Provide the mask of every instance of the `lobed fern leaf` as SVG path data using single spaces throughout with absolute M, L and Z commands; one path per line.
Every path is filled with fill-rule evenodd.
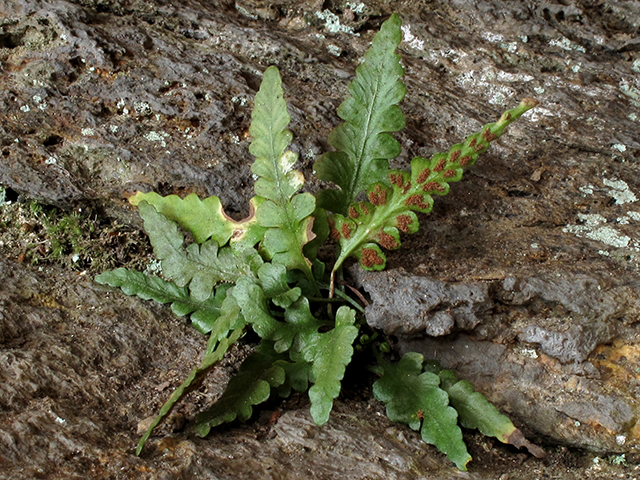
M 209 433 L 210 429 L 223 423 L 237 419 L 244 421 L 250 418 L 253 412 L 253 406 L 263 403 L 269 398 L 272 387 L 277 387 L 285 383 L 285 370 L 278 363 L 287 357 L 274 351 L 272 342 L 262 342 L 255 352 L 245 359 L 236 375 L 230 381 L 223 394 L 212 407 L 197 416 L 195 422 L 195 431 L 201 436 L 205 436 Z
M 340 392 L 342 380 L 344 376 L 346 367 L 350 362 L 354 351 L 352 346 L 358 334 L 358 329 L 355 325 L 355 311 L 348 307 L 342 306 L 337 310 L 335 328 L 325 333 L 314 333 L 306 338 L 307 342 L 303 349 L 305 360 L 312 364 L 313 385 L 309 390 L 309 395 L 311 402 L 311 415 L 317 425 L 322 425 L 327 422 L 333 406 L 333 402 Z
M 339 107 L 337 115 L 345 121 L 333 130 L 329 136 L 329 143 L 336 151 L 325 153 L 314 165 L 318 178 L 335 183 L 341 190 L 323 190 L 318 197 L 320 205 L 328 210 L 345 215 L 349 206 L 354 202 L 358 194 L 376 182 L 385 181 L 388 168 L 388 160 L 400 155 L 401 147 L 389 132 L 400 131 L 405 125 L 404 116 L 397 104 L 403 99 L 406 89 L 400 78 L 405 74 L 400 62 L 400 56 L 394 53 L 402 38 L 400 17 L 394 13 L 382 26 L 380 30 L 374 37 L 370 48 L 365 55 L 365 60 L 356 70 L 356 77 L 349 86 L 349 96 Z
M 141 202 L 138 206 L 140 215 L 144 220 L 145 230 L 148 234 L 156 256 L 160 260 L 163 274 L 181 287 L 188 285 L 192 296 L 198 300 L 204 301 L 210 296 L 216 284 L 223 282 L 234 283 L 239 279 L 254 277 L 256 269 L 264 262 L 254 249 L 245 249 L 241 251 L 236 251 L 228 247 L 219 248 L 217 242 L 212 239 L 208 240 L 201 245 L 194 243 L 184 248 L 184 235 L 179 231 L 177 224 L 156 211 L 155 207 L 145 202 Z
M 311 376 L 311 372 L 312 364 L 303 360 L 301 361 L 280 361 L 275 363 L 285 370 L 285 381 L 282 385 L 278 387 L 278 394 L 284 398 L 289 397 L 293 389 L 294 390 L 301 393 L 308 390 L 309 386 L 309 380 Z
M 350 255 L 358 258 L 363 268 L 367 270 L 381 270 L 385 268 L 386 258 L 379 246 L 389 249 L 394 249 L 400 247 L 400 233 L 414 233 L 419 229 L 418 219 L 414 212 L 429 213 L 433 206 L 433 195 L 446 195 L 449 190 L 449 183 L 461 180 L 463 169 L 474 164 L 479 154 L 485 152 L 490 142 L 500 137 L 507 126 L 537 104 L 531 99 L 522 102 L 519 106 L 504 113 L 497 122 L 487 124 L 478 132 L 468 137 L 464 142 L 452 146 L 448 152 L 435 154 L 429 159 L 417 157 L 412 160 L 410 172 L 398 170 L 387 170 L 388 184 L 381 182 L 371 185 L 367 192 L 368 201 L 358 202 L 349 206 L 346 215 L 338 214 L 330 215 L 331 236 L 340 244 L 340 254 L 334 266 L 335 272 Z
M 423 355 L 409 351 L 395 366 L 380 359 L 383 375 L 373 384 L 373 391 L 376 398 L 386 404 L 386 412 L 390 420 L 408 425 L 415 430 L 419 430 L 424 441 L 434 445 L 451 459 L 460 470 L 466 470 L 466 464 L 471 460 L 462 437 L 462 433 L 457 423 L 457 411 L 449 405 L 449 398 L 446 392 L 439 387 L 440 379 L 435 373 L 423 372 Z
M 186 287 L 179 287 L 175 283 L 166 281 L 156 276 L 120 268 L 104 272 L 96 277 L 95 282 L 121 288 L 126 295 L 135 295 L 146 300 L 152 300 L 163 304 L 170 303 L 172 311 L 178 316 L 183 316 L 191 314 L 192 325 L 202 333 L 209 333 L 221 313 L 221 306 L 226 294 L 227 288 L 220 288 L 215 295 L 204 301 L 199 300 L 190 295 Z
M 259 177 L 255 184 L 255 193 L 265 199 L 257 208 L 256 217 L 259 225 L 267 229 L 261 245 L 268 258 L 273 262 L 283 264 L 289 269 L 298 269 L 304 272 L 308 279 L 315 285 L 315 280 L 311 269 L 312 263 L 305 256 L 303 250 L 305 245 L 314 238 L 312 214 L 316 208 L 314 197 L 307 193 L 296 194 L 304 184 L 304 175 L 293 168 L 298 156 L 290 151 L 285 151 L 291 141 L 292 135 L 286 128 L 290 120 L 277 67 L 269 67 L 265 72 L 261 86 L 256 96 L 249 132 L 254 138 L 248 150 L 256 157 L 251 169 L 253 173 Z
M 464 428 L 477 429 L 485 435 L 494 437 L 503 443 L 514 445 L 518 448 L 526 447 L 536 458 L 543 458 L 547 455 L 541 448 L 527 440 L 519 429 L 515 427 L 510 419 L 504 415 L 480 393 L 475 391 L 474 387 L 468 381 L 458 380 L 456 374 L 450 370 L 443 370 L 438 374 L 442 380 L 442 385 L 449 395 L 451 404 L 459 414 L 460 423 Z
M 209 239 L 215 240 L 221 247 L 231 240 L 231 245 L 240 248 L 252 247 L 263 239 L 265 228 L 257 223 L 255 212 L 262 201 L 261 197 L 255 197 L 250 200 L 250 213 L 244 220 L 236 221 L 227 216 L 218 197 L 212 196 L 202 200 L 195 194 L 190 194 L 183 199 L 175 195 L 161 196 L 154 192 L 145 193 L 139 192 L 129 198 L 129 202 L 136 207 L 142 202 L 155 206 L 156 211 L 170 220 L 179 224 L 181 228 L 192 233 L 196 242 L 200 244 Z

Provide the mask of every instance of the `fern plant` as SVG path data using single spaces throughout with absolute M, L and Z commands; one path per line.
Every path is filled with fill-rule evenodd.
M 251 169 L 257 179 L 248 217 L 237 222 L 226 215 L 217 196 L 201 199 L 192 194 L 184 198 L 139 192 L 129 199 L 138 210 L 162 269 L 162 277 L 120 268 L 100 274 L 95 281 L 120 288 L 127 294 L 167 304 L 177 316 L 189 315 L 192 325 L 209 338 L 202 360 L 170 397 L 138 444 L 138 455 L 154 429 L 187 390 L 250 329 L 262 339 L 215 404 L 195 418 L 194 431 L 203 436 L 221 423 L 251 418 L 253 408 L 275 394 L 283 396 L 308 391 L 312 418 L 318 426 L 327 422 L 343 378 L 356 350 L 371 350 L 376 363 L 370 369 L 380 376 L 373 386 L 375 397 L 385 403 L 389 418 L 419 430 L 425 442 L 435 445 L 463 471 L 470 459 L 459 424 L 540 454 L 541 450 L 526 441 L 509 420 L 464 381 L 458 381 L 453 372 L 441 370 L 415 353 L 408 353 L 395 365 L 382 358 L 389 345 L 381 337 L 366 332 L 363 307 L 336 279 L 347 259 L 354 256 L 365 270 L 382 270 L 387 262 L 383 250 L 399 248 L 402 233 L 415 233 L 419 227 L 417 214 L 431 211 L 434 196 L 447 194 L 450 183 L 460 180 L 463 172 L 507 126 L 536 104 L 529 99 L 444 153 L 412 159 L 410 171 L 390 170 L 388 162 L 402 150 L 391 134 L 404 128 L 405 120 L 399 105 L 405 94 L 404 71 L 396 50 L 402 39 L 399 16 L 394 15 L 383 24 L 349 88 L 349 95 L 337 111 L 343 122 L 332 131 L 328 141 L 335 150 L 323 154 L 314 165 L 317 176 L 335 186 L 314 195 L 302 191 L 306 179 L 294 167 L 298 158 L 288 147 L 293 136 L 287 128 L 290 120 L 278 69 L 269 66 L 255 99 L 250 132 L 253 139 L 248 150 L 256 157 Z M 318 256 L 318 249 L 326 240 L 336 243 L 336 259 L 329 270 Z M 186 245 L 184 232 L 189 232 L 194 240 Z

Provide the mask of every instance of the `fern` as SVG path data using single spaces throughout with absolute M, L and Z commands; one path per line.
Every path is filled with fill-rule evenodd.
M 196 194 L 191 194 L 182 199 L 176 195 L 163 197 L 154 192 L 144 193 L 138 192 L 128 199 L 132 205 L 138 206 L 141 202 L 145 202 L 155 207 L 156 211 L 171 221 L 176 222 L 182 229 L 192 233 L 197 243 L 202 243 L 211 238 L 221 246 L 229 242 L 237 248 L 252 247 L 263 238 L 265 229 L 257 223 L 255 212 L 262 200 L 260 197 L 255 197 L 250 200 L 250 215 L 242 221 L 236 221 L 226 215 L 218 197 L 214 196 L 201 200 Z
M 282 385 L 285 380 L 285 371 L 277 362 L 282 359 L 283 355 L 276 353 L 268 342 L 263 342 L 258 349 L 243 362 L 237 374 L 229 383 L 221 398 L 208 410 L 197 416 L 195 430 L 201 436 L 206 436 L 212 428 L 224 423 L 238 419 L 244 421 L 249 419 L 253 412 L 253 406 L 266 401 L 270 396 L 272 388 Z
M 379 246 L 389 249 L 400 248 L 400 233 L 415 233 L 419 226 L 417 216 L 412 212 L 429 213 L 433 206 L 433 195 L 446 195 L 449 191 L 449 183 L 459 181 L 462 177 L 463 169 L 474 164 L 479 154 L 487 150 L 490 141 L 499 137 L 507 126 L 536 104 L 533 100 L 525 100 L 517 107 L 504 113 L 497 122 L 485 125 L 481 131 L 468 137 L 464 143 L 454 145 L 447 153 L 436 153 L 430 160 L 418 157 L 412 159 L 410 172 L 395 170 L 385 171 L 385 181 L 378 181 L 368 186 L 367 193 L 368 201 L 358 202 L 350 205 L 346 215 L 336 213 L 329 216 L 331 235 L 340 245 L 340 255 L 334 265 L 334 270 L 338 269 L 348 256 L 356 256 L 360 261 L 361 266 L 367 270 L 383 270 L 386 263 L 386 258 Z
M 275 263 L 280 263 L 291 269 L 301 270 L 310 282 L 315 285 L 315 279 L 311 270 L 312 262 L 304 256 L 303 248 L 315 235 L 312 230 L 313 222 L 312 214 L 315 209 L 315 198 L 309 193 L 296 193 L 304 184 L 304 176 L 293 167 L 297 160 L 297 155 L 290 151 L 285 151 L 293 136 L 286 128 L 290 120 L 286 107 L 279 72 L 275 67 L 269 67 L 265 72 L 262 84 L 256 96 L 251 125 L 249 132 L 254 138 L 249 148 L 250 152 L 257 157 L 251 171 L 259 177 L 254 186 L 256 194 L 267 199 L 259 204 L 256 214 L 258 223 L 267 229 L 262 244 L 266 257 Z
M 308 391 L 312 418 L 320 426 L 328 421 L 347 369 L 357 351 L 373 351 L 378 363 L 370 368 L 381 376 L 373 386 L 375 397 L 386 404 L 388 417 L 420 431 L 423 441 L 436 445 L 463 471 L 471 458 L 464 444 L 460 427 L 475 429 L 538 455 L 543 451 L 528 442 L 506 417 L 464 381 L 458 381 L 454 373 L 424 362 L 420 354 L 408 353 L 395 366 L 382 358 L 378 351 L 388 351 L 388 344 L 376 334 L 364 333 L 364 307 L 346 291 L 335 288 L 335 280 L 348 257 L 356 257 L 364 269 L 382 270 L 387 262 L 384 251 L 400 247 L 401 235 L 418 232 L 418 214 L 431 211 L 434 196 L 447 194 L 449 187 L 508 126 L 536 103 L 528 99 L 448 151 L 429 158 L 414 157 L 409 171 L 390 170 L 388 161 L 400 154 L 400 146 L 391 134 L 405 127 L 399 104 L 405 94 L 400 56 L 395 52 L 402 38 L 399 17 L 394 14 L 381 28 L 349 88 L 349 95 L 337 111 L 343 121 L 329 135 L 329 143 L 335 150 L 323 154 L 315 164 L 316 175 L 334 186 L 315 195 L 302 191 L 306 179 L 295 167 L 297 155 L 288 149 L 293 135 L 287 128 L 290 121 L 279 72 L 275 67 L 267 68 L 255 100 L 250 131 L 253 138 L 249 151 L 256 157 L 251 169 L 257 179 L 247 218 L 236 222 L 225 214 L 218 196 L 201 199 L 192 194 L 184 198 L 139 192 L 129 199 L 137 207 L 162 270 L 161 277 L 120 269 L 102 273 L 95 281 L 122 289 L 123 293 L 170 305 L 176 316 L 190 316 L 193 327 L 210 336 L 202 359 L 170 397 L 138 444 L 139 455 L 154 429 L 180 399 L 249 329 L 261 339 L 253 354 L 245 360 L 219 400 L 195 418 L 194 431 L 203 436 L 222 423 L 251 418 L 255 407 L 275 393 L 281 396 Z M 336 243 L 335 261 L 329 271 L 316 254 L 328 238 Z
M 202 333 L 205 334 L 210 332 L 221 314 L 221 307 L 226 295 L 229 285 L 222 285 L 217 288 L 215 295 L 210 297 L 205 301 L 200 301 L 191 296 L 186 287 L 179 287 L 175 283 L 166 281 L 159 277 L 120 268 L 115 270 L 102 273 L 95 278 L 96 282 L 122 288 L 123 292 L 128 295 L 136 295 L 145 300 L 152 300 L 163 304 L 170 303 L 172 311 L 179 317 L 191 314 L 192 325 Z
M 368 188 L 373 183 L 383 179 L 388 169 L 388 160 L 400 154 L 401 146 L 388 132 L 400 131 L 405 125 L 405 119 L 397 104 L 404 98 L 406 88 L 398 79 L 404 75 L 404 69 L 400 63 L 400 56 L 394 52 L 402 39 L 399 16 L 394 15 L 383 24 L 380 31 L 374 38 L 371 49 L 366 53 L 364 62 L 356 70 L 357 76 L 349 87 L 350 97 L 338 107 L 338 114 L 345 122 L 333 130 L 329 136 L 329 144 L 338 151 L 325 153 L 315 164 L 315 171 L 319 178 L 336 184 L 341 190 L 324 190 L 320 195 L 322 206 L 328 210 L 344 214 L 360 192 Z
M 450 406 L 447 393 L 440 388 L 440 378 L 436 374 L 423 370 L 423 356 L 417 353 L 411 352 L 404 355 L 398 364 L 392 365 L 380 359 L 382 377 L 373 384 L 374 397 L 386 404 L 388 417 L 394 421 L 407 424 L 414 430 L 420 430 L 423 440 L 438 447 L 445 454 L 462 470 L 466 470 L 466 465 L 471 459 L 462 438 L 462 433 L 458 425 L 458 412 Z

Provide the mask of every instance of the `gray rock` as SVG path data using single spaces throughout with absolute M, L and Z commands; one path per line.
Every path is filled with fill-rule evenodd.
M 601 452 L 635 452 L 634 427 L 638 419 L 634 403 L 638 385 L 621 385 L 616 379 L 598 378 L 589 378 L 589 371 L 600 373 L 591 365 L 590 371 L 570 369 L 527 345 L 504 346 L 487 341 L 477 341 L 466 335 L 462 335 L 453 340 L 431 339 L 402 339 L 399 343 L 402 352 L 415 351 L 423 354 L 425 358 L 436 359 L 446 368 L 454 369 L 463 378 L 468 380 L 491 401 L 515 421 L 524 423 L 530 428 L 556 442 Z
M 391 166 L 406 169 L 412 157 L 445 150 L 526 97 L 537 97 L 542 104 L 511 128 L 446 197 L 440 198 L 417 234 L 403 238 L 403 247 L 389 254 L 389 268 L 403 268 L 407 273 L 360 277 L 376 306 L 368 308 L 368 322 L 400 337 L 401 349 L 414 348 L 456 369 L 518 421 L 519 425 L 561 444 L 607 452 L 636 453 L 640 439 L 635 423 L 640 342 L 635 333 L 638 316 L 638 263 L 640 248 L 638 93 L 640 6 L 635 2 L 563 2 L 556 4 L 525 1 L 385 2 L 320 2 L 262 1 L 216 2 L 7 0 L 0 3 L 0 185 L 25 198 L 72 210 L 80 207 L 130 223 L 135 220 L 124 198 L 136 190 L 221 196 L 231 213 L 242 214 L 252 191 L 247 135 L 252 101 L 263 70 L 272 63 L 282 70 L 301 169 L 310 180 L 314 159 L 327 148 L 326 135 L 338 121 L 335 111 L 373 34 L 385 16 L 397 8 L 405 24 L 405 41 L 400 50 L 407 70 L 406 128 L 398 137 L 405 150 Z M 234 473 L 260 470 L 253 458 L 276 458 L 292 468 L 277 470 L 283 476 L 307 467 L 314 458 L 294 444 L 292 458 L 264 447 L 252 428 L 206 440 L 169 439 L 147 460 L 131 457 L 137 423 L 155 413 L 170 387 L 184 377 L 202 349 L 203 340 L 160 308 L 97 289 L 90 281 L 52 267 L 37 272 L 4 260 L 0 352 L 2 359 L 0 449 L 11 477 L 20 478 L 49 474 L 51 478 L 141 476 L 170 478 L 195 472 L 206 478 L 238 478 Z M 357 459 L 370 474 L 401 478 L 410 461 L 406 449 L 378 439 L 389 425 L 363 425 L 376 438 L 359 444 L 348 427 L 354 410 L 347 415 L 331 420 L 325 444 L 358 444 Z M 180 414 L 187 417 L 213 397 L 228 374 L 221 368 L 205 389 L 189 398 Z M 278 435 L 319 435 L 302 413 L 285 414 Z M 551 464 L 523 465 L 516 473 L 525 480 L 529 474 L 567 477 L 571 469 Z M 325 453 L 320 472 L 353 472 L 338 454 Z M 498 461 L 486 478 L 500 478 Z M 16 253 L 0 245 L 2 256 L 16 258 Z M 408 291 L 390 288 L 395 277 Z M 416 335 L 447 335 L 439 338 L 409 338 Z M 417 471 L 436 478 L 424 464 Z M 481 446 L 482 457 L 496 448 Z
M 455 328 L 463 330 L 473 330 L 481 321 L 481 317 L 489 312 L 493 306 L 486 283 L 466 284 L 450 284 L 425 277 L 403 275 L 402 269 L 385 272 L 365 272 L 356 267 L 351 272 L 359 286 L 365 289 L 371 297 L 371 303 L 366 309 L 367 321 L 370 326 L 383 330 L 387 335 L 427 334 L 433 336 L 440 336 L 452 333 Z
M 558 278 L 554 276 L 531 277 L 520 280 L 512 277 L 500 281 L 480 282 L 444 282 L 421 276 L 413 276 L 401 269 L 371 273 L 354 266 L 350 271 L 355 280 L 372 298 L 366 310 L 368 324 L 395 336 L 401 352 L 416 351 L 460 373 L 493 401 L 534 430 L 560 443 L 601 451 L 635 452 L 635 444 L 630 442 L 638 416 L 634 407 L 638 388 L 637 382 L 625 383 L 624 377 L 610 376 L 611 367 L 598 361 L 604 346 L 615 340 L 633 351 L 636 347 L 629 346 L 622 339 L 632 334 L 620 319 L 635 317 L 638 307 L 637 292 L 628 290 L 627 285 L 606 287 L 597 279 L 584 276 Z

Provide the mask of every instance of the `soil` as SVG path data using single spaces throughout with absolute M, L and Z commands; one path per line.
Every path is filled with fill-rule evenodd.
M 0 478 L 199 478 L 586 479 L 640 478 L 639 373 L 640 354 L 638 261 L 640 249 L 640 123 L 640 7 L 634 2 L 571 0 L 558 3 L 521 1 L 244 1 L 84 0 L 0 0 L 0 192 L 0 397 Z M 408 127 L 397 136 L 404 150 L 391 167 L 407 168 L 412 157 L 446 150 L 528 96 L 542 103 L 510 128 L 421 223 L 419 233 L 402 237 L 403 247 L 389 254 L 389 271 L 374 276 L 354 268 L 349 273 L 371 300 L 366 321 L 390 335 L 397 351 L 419 351 L 469 380 L 549 454 L 542 460 L 471 431 L 464 434 L 474 460 L 463 473 L 408 428 L 389 422 L 371 392 L 371 379 L 349 375 L 328 424 L 316 428 L 303 395 L 266 404 L 246 424 L 232 423 L 200 439 L 189 430 L 189 421 L 217 397 L 253 345 L 244 340 L 181 402 L 138 458 L 133 453 L 142 428 L 199 359 L 207 340 L 166 308 L 95 284 L 94 275 L 111 268 L 154 269 L 151 249 L 127 197 L 136 190 L 220 196 L 231 215 L 243 215 L 252 192 L 248 131 L 252 100 L 267 65 L 280 67 L 292 116 L 293 148 L 313 192 L 321 186 L 313 180 L 313 162 L 327 147 L 327 133 L 340 121 L 335 113 L 359 61 L 383 20 L 396 10 L 403 20 L 405 41 L 400 48 L 408 93 L 402 105 Z

